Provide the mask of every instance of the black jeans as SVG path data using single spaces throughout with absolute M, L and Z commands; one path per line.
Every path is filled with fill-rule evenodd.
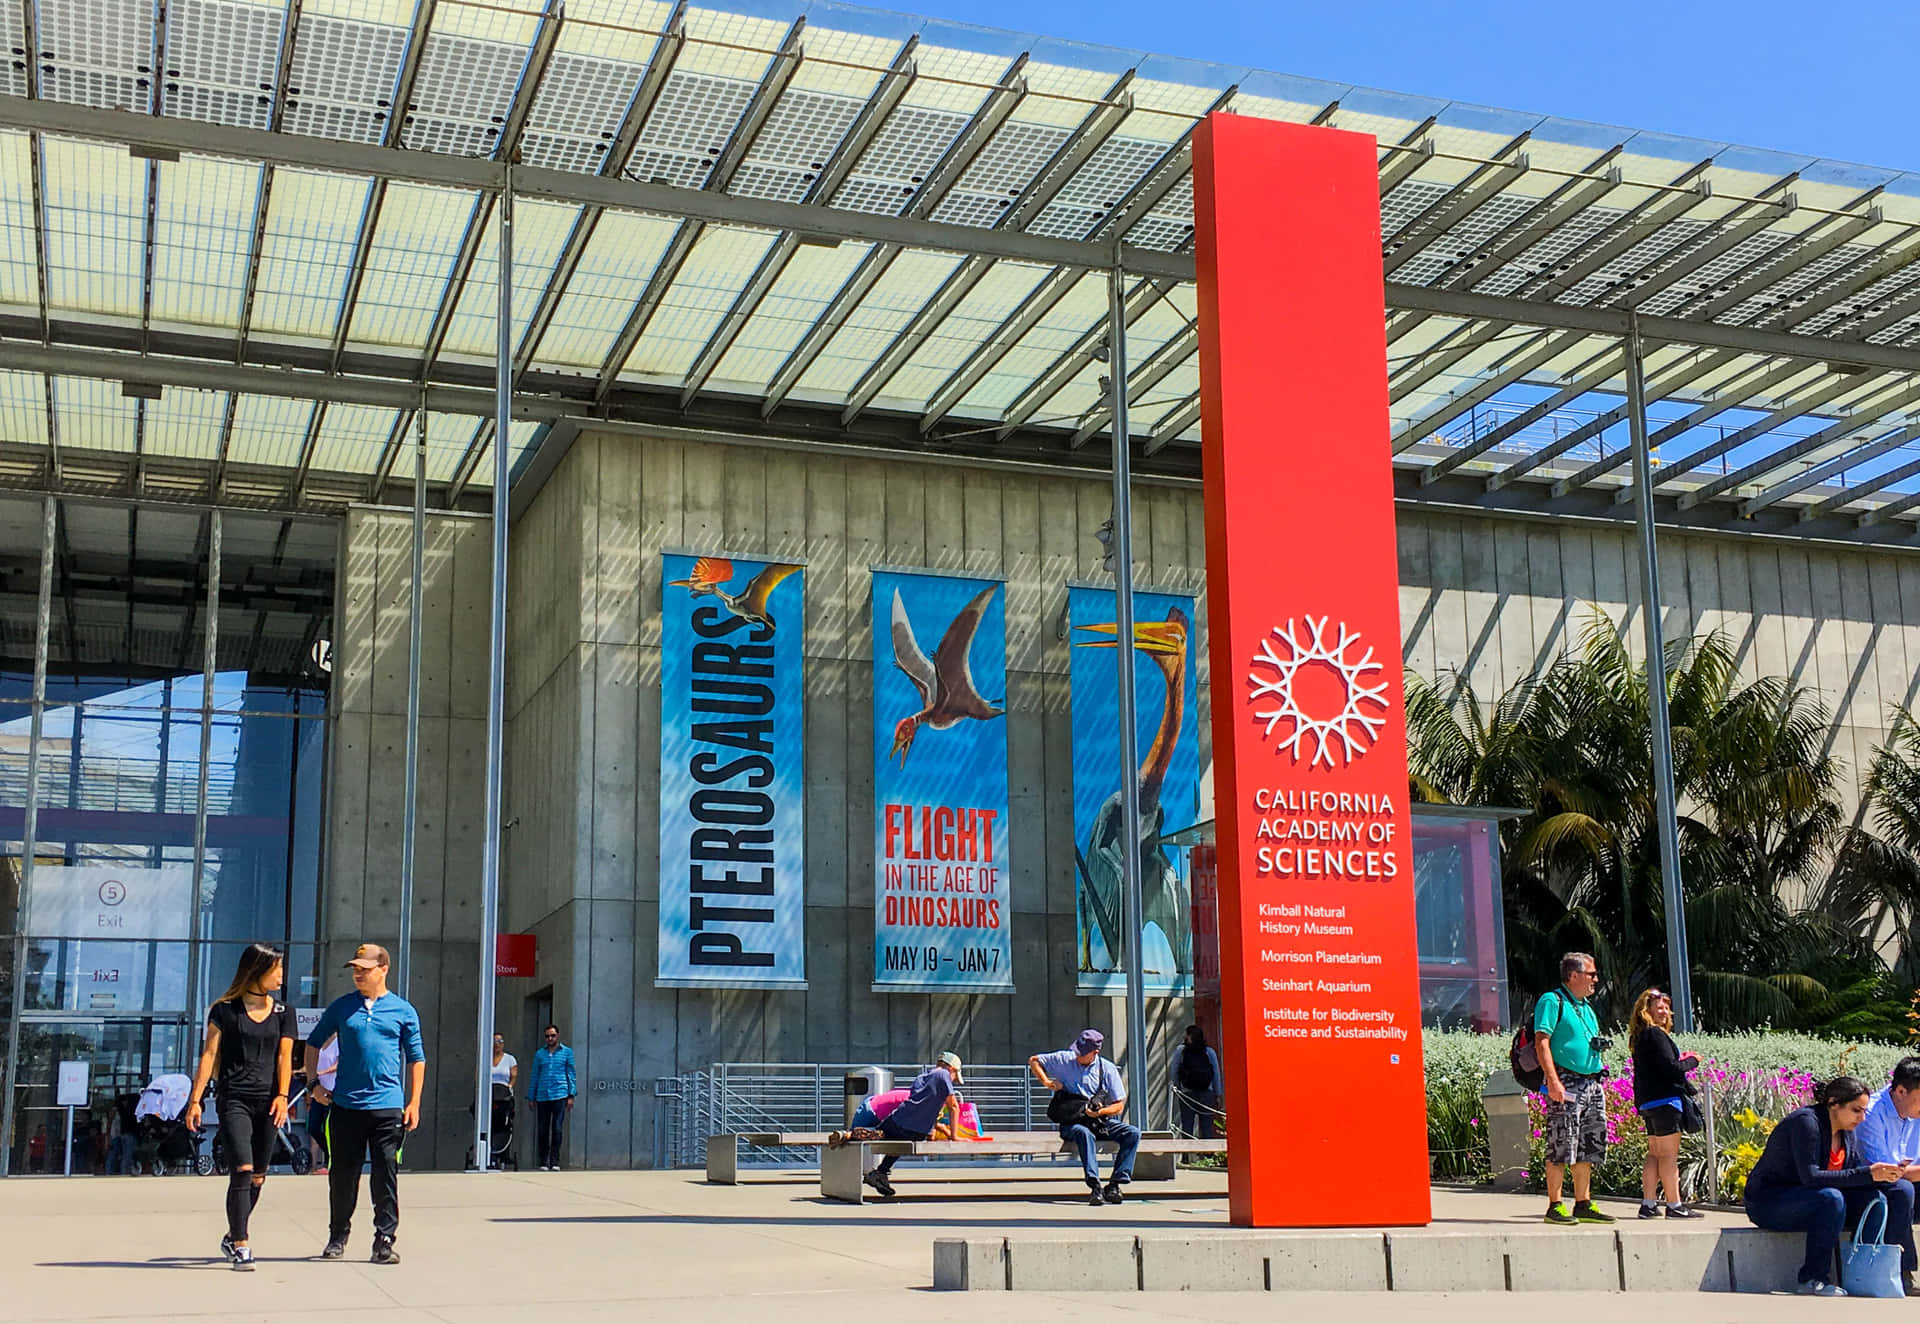
M 1886 1195 L 1889 1207 L 1885 1238 L 1888 1243 L 1902 1246 L 1902 1268 L 1910 1272 L 1917 1268 L 1913 1232 L 1914 1188 L 1904 1179 L 1885 1186 L 1849 1187 L 1776 1187 L 1747 1191 L 1746 1206 L 1750 1221 L 1760 1227 L 1778 1231 L 1805 1231 L 1806 1251 L 1798 1281 L 1834 1281 L 1835 1254 L 1845 1227 L 1855 1224 L 1877 1193 Z
M 891 1115 L 881 1123 L 879 1129 L 885 1139 L 917 1142 L 927 1140 L 932 1132 L 918 1132 L 909 1130 L 897 1124 Z M 890 1173 L 899 1156 L 890 1154 L 881 1158 L 875 1170 L 884 1177 Z
M 400 1109 L 356 1110 L 336 1105 L 330 1108 L 326 1121 L 329 1154 L 330 1240 L 346 1240 L 358 1199 L 362 1163 L 369 1163 L 376 1241 L 392 1241 L 398 1231 L 399 1211 L 397 1188 L 398 1156 L 406 1133 Z
M 536 1136 L 538 1165 L 543 1167 L 560 1165 L 564 1125 L 568 1112 L 567 1099 L 536 1101 Z
M 248 1243 L 250 1214 L 258 1202 L 265 1177 L 274 1153 L 278 1131 L 272 1122 L 270 1098 L 222 1097 L 218 1100 L 220 1133 L 229 1175 L 229 1189 L 226 1205 L 229 1237 L 237 1243 Z

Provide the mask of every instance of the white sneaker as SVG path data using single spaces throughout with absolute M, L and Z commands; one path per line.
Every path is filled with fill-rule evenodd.
M 1796 1294 L 1810 1296 L 1827 1297 L 1845 1297 L 1849 1294 L 1837 1285 L 1817 1279 L 1799 1283 Z
M 232 1253 L 232 1270 L 250 1272 L 254 1270 L 254 1264 L 253 1255 L 250 1247 L 235 1247 Z

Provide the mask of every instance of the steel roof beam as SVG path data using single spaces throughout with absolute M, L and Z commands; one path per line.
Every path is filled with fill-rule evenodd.
M 1491 276 L 1539 244 L 1544 237 L 1618 188 L 1624 176 L 1612 163 L 1624 148 L 1616 144 L 1587 166 L 1581 176 L 1569 180 L 1543 198 L 1489 240 L 1481 252 L 1472 253 L 1442 274 L 1437 283 L 1445 287 L 1470 287 Z
M 1396 188 L 1435 158 L 1436 145 L 1428 135 L 1437 123 L 1437 116 L 1429 116 L 1401 139 L 1393 148 L 1386 149 L 1383 155 L 1379 183 L 1379 196 L 1383 200 Z
M 1085 162 L 1116 132 L 1133 110 L 1127 91 L 1137 72 L 1129 69 L 1038 173 L 993 229 L 1018 232 L 1039 215 Z M 993 267 L 990 260 L 975 257 L 964 262 L 882 352 L 849 394 L 842 409 L 842 424 L 849 427 L 944 322 Z
M 1542 465 L 1551 461 L 1629 418 L 1630 405 L 1624 402 L 1619 406 L 1606 412 L 1548 445 L 1526 455 L 1490 477 L 1487 484 L 1489 491 L 1498 491 Z M 1648 388 L 1647 399 L 1651 401 L 1667 397 L 1740 357 L 1735 351 L 1722 351 L 1680 364 L 1674 375 Z M 1662 346 L 1661 349 L 1680 348 L 1682 360 L 1695 353 L 1683 347 Z
M 1782 426 L 1812 413 L 1842 396 L 1885 389 L 1885 384 L 1872 378 L 1864 381 L 1853 375 L 1833 375 L 1832 379 L 1806 397 L 1769 413 L 1761 419 L 1747 425 L 1662 467 L 1655 479 L 1656 490 L 1669 482 Z M 1632 497 L 1616 494 L 1616 502 L 1622 503 Z
M 1649 436 L 1649 447 L 1654 449 L 1733 408 L 1743 407 L 1785 383 L 1810 371 L 1809 364 L 1796 361 L 1783 364 L 1773 363 L 1771 369 L 1757 380 L 1736 389 L 1731 386 L 1716 392 L 1716 399 L 1703 404 L 1681 419 L 1664 425 Z M 1631 450 L 1623 449 L 1610 456 L 1605 456 L 1577 472 L 1556 482 L 1550 491 L 1555 498 L 1562 497 L 1625 464 L 1631 459 Z M 1737 374 L 1736 379 L 1769 366 L 1768 360 Z
M 1001 424 L 995 433 L 996 440 L 1003 440 L 1025 425 L 1094 362 L 1105 349 L 1110 331 L 1109 318 L 1102 317 L 1080 337 L 1073 347 L 1059 356 L 1033 383 L 1020 393 L 1003 413 Z M 1125 297 L 1125 321 L 1129 327 L 1170 293 L 1177 283 L 1163 278 L 1139 281 Z
M 922 431 L 929 431 L 1008 355 L 1083 277 L 1087 269 L 1062 267 L 1049 276 L 934 393 L 922 419 Z M 1188 151 L 1198 120 L 1167 146 L 1160 159 L 1148 169 L 1130 192 L 1095 230 L 1093 241 L 1122 238 L 1192 171 Z M 1235 84 L 1218 97 L 1206 113 L 1223 110 L 1238 92 Z M 1110 311 L 1095 321 L 1098 326 L 1111 317 Z
M 1551 395 L 1542 399 L 1518 415 L 1430 464 L 1421 474 L 1422 485 L 1427 486 L 1489 451 L 1572 401 L 1597 389 L 1622 371 L 1622 351 L 1618 346 L 1600 354 L 1601 367 L 1586 372 Z
M 1200 392 L 1194 392 L 1183 401 L 1165 414 L 1151 427 L 1149 439 L 1144 448 L 1145 454 L 1149 456 L 1156 454 L 1201 420 L 1202 406 Z
M 658 39 L 596 173 L 602 177 L 617 177 L 625 169 L 654 106 L 686 43 L 684 20 L 687 0 L 680 0 Z M 513 379 L 516 384 L 529 369 L 606 210 L 603 205 L 585 205 L 576 218 L 560 256 L 521 337 L 513 368 Z
M 1659 294 L 1692 276 L 1722 256 L 1791 215 L 1798 205 L 1795 195 L 1788 194 L 1779 204 L 1753 204 L 1754 214 L 1736 222 L 1737 210 L 1721 220 L 1720 234 L 1707 236 L 1704 241 L 1688 249 L 1670 265 L 1639 283 L 1627 286 L 1618 302 L 1620 306 L 1638 309 Z M 1611 294 L 1602 298 L 1611 301 Z
M 1920 435 L 1920 423 L 1910 423 L 1867 441 L 1862 445 L 1844 450 L 1826 461 L 1809 467 L 1800 474 L 1777 483 L 1741 503 L 1740 512 L 1744 519 L 1802 491 L 1819 486 L 1838 474 L 1907 445 Z M 1845 493 L 1848 499 L 1857 499 L 1858 493 L 1849 487 Z
M 1907 494 L 1863 512 L 1857 519 L 1858 526 L 1862 528 L 1889 521 L 1897 516 L 1920 506 L 1920 492 Z
M 1419 215 L 1411 220 L 1386 241 L 1382 267 L 1389 277 L 1517 181 L 1530 170 L 1530 160 L 1524 153 L 1506 161 L 1530 138 L 1530 131 L 1521 133 L 1495 153 L 1492 160 L 1481 165 Z
M 652 272 L 602 363 L 597 379 L 596 398 L 605 398 L 672 289 L 709 223 L 690 218 L 682 221 Z M 703 184 L 701 191 L 723 194 L 797 72 L 804 57 L 799 38 L 806 20 L 803 16 L 795 19 L 721 154 Z
M 1849 434 L 1872 426 L 1875 420 L 1907 407 L 1920 398 L 1920 382 L 1908 378 L 1904 389 L 1885 399 L 1876 398 L 1861 404 L 1856 414 L 1842 418 L 1815 432 L 1738 469 L 1681 494 L 1677 503 L 1680 509 L 1689 509 L 1765 476 L 1805 456 L 1812 455 Z
M 1136 403 L 1144 400 L 1151 389 L 1184 364 L 1193 360 L 1199 349 L 1199 333 L 1197 324 L 1189 323 L 1139 363 L 1128 379 L 1128 399 Z M 1112 419 L 1111 402 L 1104 399 L 1086 418 L 1070 438 L 1070 447 L 1078 449 L 1110 426 Z
M 1581 333 L 1541 336 L 1517 349 L 1505 362 L 1505 366 L 1492 376 L 1476 384 L 1464 394 L 1449 401 L 1423 418 L 1412 423 L 1393 439 L 1393 451 L 1397 454 L 1416 444 L 1454 420 L 1540 369 L 1545 364 L 1577 347 L 1586 337 Z
M 1389 404 L 1397 404 L 1477 350 L 1512 334 L 1525 335 L 1532 344 L 1551 332 L 1516 332 L 1511 324 L 1495 321 L 1484 323 L 1465 321 L 1439 343 L 1416 355 L 1416 365 L 1391 378 L 1389 384 Z
M 877 85 L 860 114 L 809 187 L 803 201 L 810 204 L 833 198 L 912 86 L 918 72 L 911 57 L 918 43 L 918 35 L 910 39 Z M 782 231 L 699 354 L 683 380 L 680 399 L 683 410 L 697 396 L 767 296 L 777 284 L 801 245 L 801 237 L 793 231 Z
M 447 504 L 451 506 L 458 502 L 485 459 L 488 446 L 496 440 L 497 422 L 493 416 L 481 418 L 475 432 L 456 467 L 447 495 Z
M 901 214 L 901 218 L 920 223 L 928 217 L 1028 94 L 1022 74 L 1031 56 L 1023 52 L 1011 65 L 997 87 L 986 96 Z M 781 404 L 908 244 L 881 241 L 868 253 L 773 375 L 760 408 L 762 418 L 769 417 Z M 831 228 L 824 233 L 842 233 Z
M 1794 305 L 1787 303 L 1763 311 L 1746 324 L 1758 328 L 1778 318 L 1778 330 L 1789 331 L 1847 302 L 1888 276 L 1904 271 L 1920 257 L 1920 243 L 1904 242 L 1913 239 L 1913 231 L 1907 229 L 1860 258 L 1850 266 L 1851 274 L 1840 280 L 1831 288 L 1809 298 L 1805 303 Z
M 1541 273 L 1522 287 L 1524 298 L 1553 303 L 1618 258 L 1659 233 L 1673 222 L 1682 219 L 1710 196 L 1701 180 L 1696 181 L 1696 189 L 1685 189 L 1686 182 L 1710 165 L 1710 161 L 1701 163 L 1674 182 L 1681 191 L 1656 193 L 1645 199 L 1563 260 L 1565 271 Z
M 1884 189 L 1876 188 L 1847 203 L 1845 210 L 1864 206 L 1868 210 L 1856 217 L 1825 215 L 1782 246 L 1769 251 L 1732 278 L 1733 283 L 1727 290 L 1699 303 L 1708 292 L 1694 295 L 1669 313 L 1712 320 L 1752 298 L 1873 229 L 1885 219 L 1879 209 L 1869 205 Z M 1796 242 L 1800 245 L 1783 255 L 1783 251 Z
M 1015 260 L 1044 265 L 1111 266 L 1112 254 L 1093 244 L 1015 231 L 938 222 L 916 216 L 890 216 L 527 166 L 515 166 L 516 196 L 573 205 L 597 205 L 646 214 L 766 230 L 795 230 L 854 241 Z M 397 180 L 486 194 L 497 193 L 504 181 L 504 163 L 193 121 L 187 121 L 0 95 L 0 127 L 171 151 Z M 1141 275 L 1194 280 L 1193 256 L 1122 245 L 1123 265 Z

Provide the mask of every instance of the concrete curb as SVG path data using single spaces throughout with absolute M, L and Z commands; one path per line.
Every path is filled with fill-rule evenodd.
M 939 1239 L 934 1242 L 935 1290 L 1155 1291 L 1652 1292 L 1696 1291 L 1764 1293 L 1793 1290 L 1805 1246 L 1802 1236 L 1741 1227 L 1627 1236 L 1617 1230 L 1577 1229 L 1551 1233 L 1503 1229 L 1469 1232 L 1431 1230 L 1266 1232 L 1223 1231 L 1215 1236 Z

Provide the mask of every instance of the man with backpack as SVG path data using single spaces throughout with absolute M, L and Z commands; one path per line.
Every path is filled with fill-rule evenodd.
M 1589 953 L 1573 952 L 1560 958 L 1562 985 L 1540 999 L 1535 1008 L 1531 1039 L 1517 1035 L 1514 1053 L 1515 1076 L 1529 1085 L 1528 1051 L 1537 1056 L 1538 1088 L 1543 1085 L 1547 1096 L 1545 1177 L 1549 1204 L 1543 1221 L 1556 1225 L 1611 1224 L 1617 1221 L 1591 1203 L 1592 1169 L 1605 1158 L 1606 1132 L 1603 1052 L 1612 1042 L 1600 1034 L 1597 1015 L 1590 1002 L 1599 984 L 1596 961 Z M 1561 1198 L 1564 1174 L 1571 1166 L 1574 1201 L 1571 1210 Z
M 1221 1105 L 1224 1084 L 1216 1052 L 1207 1044 L 1203 1030 L 1197 1025 L 1189 1025 L 1183 1043 L 1176 1049 L 1169 1064 L 1172 1088 L 1182 1134 L 1201 1139 L 1213 1139 L 1219 1131 L 1215 1120 Z

